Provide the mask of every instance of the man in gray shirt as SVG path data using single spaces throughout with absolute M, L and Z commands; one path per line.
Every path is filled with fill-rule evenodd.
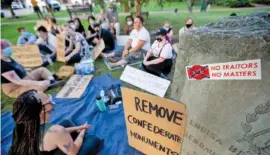
M 116 35 L 120 35 L 120 30 L 119 15 L 117 11 L 116 12 L 116 7 L 112 4 L 110 4 L 108 8 L 108 11 L 106 13 L 106 22 L 110 30 L 114 28 L 116 32 Z

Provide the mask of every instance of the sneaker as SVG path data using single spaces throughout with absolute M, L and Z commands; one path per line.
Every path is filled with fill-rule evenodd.
M 60 86 L 64 86 L 65 85 L 67 81 L 65 80 L 59 80 L 61 81 L 57 81 L 51 84 L 48 89 L 52 89 L 57 87 Z

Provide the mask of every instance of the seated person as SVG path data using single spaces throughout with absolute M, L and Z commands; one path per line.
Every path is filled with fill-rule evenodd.
M 14 98 L 26 91 L 33 89 L 35 89 L 43 92 L 53 85 L 59 84 L 61 83 L 57 82 L 53 74 L 46 68 L 42 67 L 35 69 L 28 73 L 26 72 L 24 67 L 11 58 L 11 56 L 13 52 L 11 46 L 9 42 L 5 40 L 1 40 L 1 81 L 3 92 L 8 96 Z
M 24 27 L 20 27 L 17 29 L 20 34 L 19 39 L 18 37 L 17 45 L 26 45 L 35 44 L 35 43 L 37 39 L 35 35 L 28 32 L 26 30 Z
M 170 71 L 173 64 L 172 57 L 172 47 L 168 40 L 166 38 L 167 32 L 168 31 L 161 27 L 157 33 L 157 37 L 155 42 L 153 43 L 151 48 L 147 53 L 145 57 L 142 65 L 145 71 L 158 76 L 161 76 L 169 74 Z
M 73 20 L 69 20 L 68 23 L 70 27 L 70 29 L 71 27 L 73 31 L 76 31 L 76 26 L 74 21 Z
M 101 149 L 103 145 L 103 141 L 95 136 L 91 135 L 85 135 L 87 131 L 90 127 L 87 123 L 79 126 L 75 126 L 71 121 L 66 120 L 58 125 L 49 123 L 50 114 L 54 109 L 54 104 L 49 96 L 41 92 L 34 90 L 29 90 L 19 96 L 16 100 L 13 105 L 13 116 L 15 123 L 15 127 L 13 133 L 13 139 L 11 147 L 9 153 L 11 155 L 40 155 L 38 154 L 47 155 L 61 154 L 74 155 L 96 155 Z
M 76 27 L 75 32 L 81 33 L 85 38 L 86 35 L 85 30 L 82 24 L 80 19 L 79 18 L 75 18 L 74 20 L 75 26 Z
M 103 53 L 106 53 L 111 51 L 114 50 L 115 46 L 114 38 L 111 32 L 102 28 L 101 28 L 100 24 L 95 24 L 94 27 L 95 32 L 96 30 L 97 36 L 94 38 L 93 42 L 95 45 L 99 43 L 101 38 L 102 40 L 103 38 L 103 40 L 105 44 L 105 50 L 104 48 Z
M 64 24 L 63 27 L 63 31 L 67 39 L 68 37 L 70 42 L 69 46 L 70 47 L 66 49 L 66 62 L 67 64 L 79 62 L 82 60 L 80 59 L 90 59 L 91 57 L 90 48 L 89 50 L 89 45 L 86 40 L 81 33 L 75 32 L 73 30 L 69 25 L 70 24 Z M 75 48 L 72 47 L 76 46 L 75 47 Z
M 115 28 L 116 32 L 116 35 L 120 35 L 120 30 L 119 15 L 117 11 L 116 12 L 116 7 L 112 4 L 110 4 L 108 8 L 108 12 L 106 12 L 106 22 L 109 29 L 114 28 Z
M 198 29 L 194 26 L 194 22 L 192 18 L 187 18 L 185 21 L 185 26 L 180 29 L 179 32 L 179 39 L 181 35 L 182 34 L 191 30 L 195 30 Z
M 125 35 L 130 35 L 131 32 L 134 28 L 134 24 L 133 26 L 134 20 L 132 16 L 127 16 L 126 19 L 126 24 L 124 28 L 124 30 L 123 30 Z
M 97 22 L 96 18 L 93 16 L 89 16 L 88 19 L 89 24 L 88 29 L 86 36 L 87 42 L 90 44 L 92 44 L 93 39 L 97 36 L 95 29 L 94 31 L 94 26 Z
M 46 59 L 52 59 L 50 60 L 55 61 L 56 59 L 57 41 L 56 37 L 52 34 L 48 32 L 46 28 L 43 26 L 39 26 L 41 27 L 38 27 L 37 31 L 39 38 L 36 42 L 36 43 L 39 47 L 40 51 L 43 56 L 43 60 L 44 62 L 43 66 L 45 66 L 49 64 L 49 60 Z
M 171 44 L 172 42 L 173 34 L 173 30 L 169 23 L 166 21 L 165 23 L 164 21 L 163 27 L 166 31 L 167 29 L 167 39 Z
M 111 62 L 107 64 L 111 67 L 115 67 L 125 65 L 131 63 L 135 62 L 133 61 L 138 61 L 143 60 L 143 55 L 147 53 L 147 52 L 150 48 L 150 35 L 143 25 L 143 19 L 141 16 L 137 16 L 135 19 L 134 26 L 135 29 L 132 31 L 126 44 L 123 50 L 115 50 L 114 52 L 107 54 L 104 55 L 105 58 L 116 57 L 122 57 L 122 59 L 116 62 Z
M 58 34 L 60 34 L 61 30 L 60 26 L 57 25 L 57 22 L 55 18 L 51 18 L 51 26 L 52 24 L 51 29 L 51 33 L 55 36 Z

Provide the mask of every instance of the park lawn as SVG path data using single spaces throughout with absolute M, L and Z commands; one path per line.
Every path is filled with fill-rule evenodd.
M 173 11 L 176 7 L 178 10 L 179 11 L 187 11 L 187 6 L 185 2 L 164 2 L 163 7 L 162 9 L 159 5 L 158 5 L 156 1 L 151 1 L 147 4 L 144 4 L 143 8 L 142 6 L 142 11 L 167 11 L 171 10 L 173 13 Z M 11 22 L 15 22 L 31 20 L 38 20 L 38 19 L 37 15 L 33 12 L 33 14 L 32 14 L 21 16 L 17 19 L 13 18 L 2 18 L 1 21 L 3 23 Z M 57 12 L 54 13 L 56 18 L 60 18 L 69 17 L 69 15 L 67 11 L 65 10 Z M 94 7 L 93 11 L 95 14 L 99 14 L 101 9 L 100 6 L 95 6 L 97 7 Z M 199 4 L 197 4 L 192 8 L 195 10 L 201 9 L 200 8 Z M 224 8 L 224 7 L 215 6 L 211 6 L 211 9 L 215 9 Z M 118 12 L 122 12 L 124 11 L 122 7 L 118 7 Z M 42 14 L 45 16 L 46 15 L 51 15 L 50 13 L 46 12 Z M 132 11 L 135 11 L 135 7 L 130 9 L 130 13 Z
M 174 31 L 174 41 L 177 42 L 178 40 L 178 29 L 184 26 L 184 21 L 187 17 L 191 17 L 195 19 L 195 24 L 197 27 L 220 19 L 226 18 L 230 15 L 231 11 L 216 11 L 214 12 L 196 13 L 190 14 L 186 13 L 180 14 L 156 14 L 150 15 L 148 20 L 145 21 L 145 26 L 151 33 L 161 26 L 164 21 L 170 22 L 173 27 Z M 5 25 L 1 25 L 1 29 L 2 39 L 7 39 L 14 44 L 16 44 L 18 36 L 18 31 L 17 33 L 16 28 L 20 26 L 24 26 L 28 31 L 34 33 L 34 28 L 35 23 L 17 23 L 19 24 Z M 105 65 L 102 59 L 98 59 L 95 63 L 96 70 L 95 75 L 97 76 L 106 73 L 110 73 L 114 78 L 119 78 L 123 70 L 109 71 Z M 2 112 L 4 112 L 12 109 L 12 104 L 15 100 L 5 96 L 2 91 L 1 96 L 1 102 L 3 107 Z M 269 9 L 250 9 L 246 10 L 233 11 L 239 15 L 243 15 L 248 14 L 253 12 L 257 12 L 270 11 Z M 52 72 L 56 72 L 64 64 L 59 62 L 55 62 L 53 66 L 48 67 Z M 46 93 L 55 94 L 62 88 L 56 88 L 49 91 Z M 87 28 L 88 23 L 85 19 L 83 22 L 84 27 Z M 120 18 L 121 26 L 124 22 L 124 18 L 122 15 Z M 170 95 L 169 91 L 166 96 L 167 97 L 171 96 Z M 61 24 L 66 21 L 60 21 Z

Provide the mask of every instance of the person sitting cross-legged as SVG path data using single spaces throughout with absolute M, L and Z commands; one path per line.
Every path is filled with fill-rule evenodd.
M 111 53 L 107 54 L 104 54 L 104 58 L 117 57 L 123 57 L 118 61 L 112 62 L 112 61 L 107 64 L 111 67 L 115 67 L 124 65 L 138 61 L 143 60 L 143 55 L 147 53 L 147 52 L 150 48 L 150 35 L 143 25 L 143 19 L 141 16 L 137 16 L 135 19 L 134 26 L 134 30 L 132 30 L 131 35 L 130 33 L 129 39 L 126 44 L 123 51 L 119 47 L 118 49 L 120 50 L 115 50 Z
M 19 96 L 16 100 L 13 105 L 13 117 L 15 124 L 13 132 L 13 139 L 11 147 L 8 155 L 64 155 L 62 154 L 70 155 L 96 155 L 100 151 L 103 146 L 103 140 L 101 140 L 97 137 L 93 135 L 86 135 L 87 131 L 90 127 L 87 122 L 83 125 L 77 126 L 70 120 L 62 120 L 62 122 L 58 124 L 53 124 L 49 122 L 50 117 L 51 113 L 54 109 L 54 102 L 52 101 L 50 96 L 38 91 L 34 90 L 29 90 Z
M 160 28 L 156 35 L 157 35 L 156 40 L 152 45 L 151 49 L 148 51 L 146 56 L 145 57 L 142 65 L 144 70 L 152 74 L 159 76 L 164 77 L 169 74 L 170 71 L 173 64 L 172 57 L 172 47 L 168 40 L 166 39 L 167 31 L 166 29 L 162 28 Z
M 56 77 L 46 68 L 44 67 L 40 67 L 33 70 L 28 73 L 26 71 L 24 67 L 13 59 L 11 58 L 13 51 L 9 42 L 5 40 L 1 40 L 1 81 L 3 93 L 12 98 L 15 98 L 22 93 L 31 89 L 35 89 L 43 92 L 49 88 L 50 87 L 62 84 L 64 84 L 64 81 L 56 81 Z

